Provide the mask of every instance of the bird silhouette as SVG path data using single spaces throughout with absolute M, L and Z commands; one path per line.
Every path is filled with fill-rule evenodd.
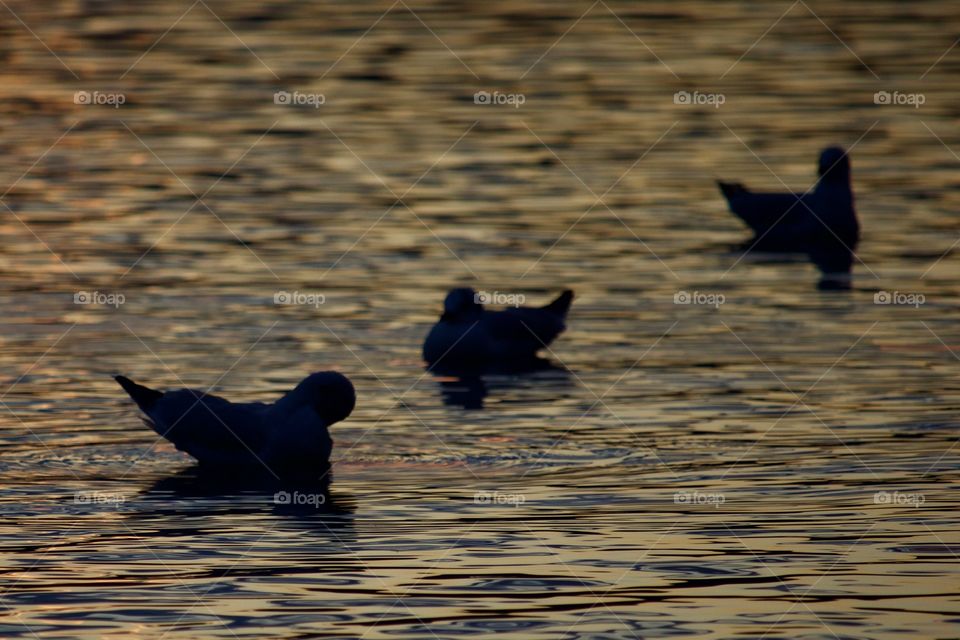
M 274 403 L 233 403 L 221 397 L 192 389 L 181 389 L 163 392 L 146 387 L 120 375 L 114 377 L 146 416 L 144 422 L 182 451 L 194 457 L 202 467 L 238 467 L 269 472 L 277 477 L 315 473 L 322 474 L 328 470 L 332 443 L 328 427 L 350 416 L 356 400 L 353 384 L 340 373 L 327 371 L 312 374 Z
M 839 147 L 828 147 L 822 151 L 819 160 L 819 178 L 814 188 L 802 194 L 752 192 L 740 183 L 718 182 L 718 186 L 728 202 L 730 209 L 754 231 L 754 237 L 746 246 L 751 250 L 780 253 L 806 253 L 823 274 L 820 284 L 821 288 L 845 288 L 849 286 L 849 278 L 859 237 L 859 225 L 855 211 L 850 175 L 850 163 L 846 151 Z
M 550 344 L 565 328 L 565 320 L 574 296 L 573 291 L 567 290 L 549 304 L 539 307 L 509 307 L 503 310 L 493 311 L 485 309 L 475 291 L 469 288 L 457 288 L 450 291 L 445 298 L 443 314 L 427 335 L 423 347 L 423 357 L 432 370 L 512 370 L 523 369 L 543 361 L 537 357 L 537 352 Z

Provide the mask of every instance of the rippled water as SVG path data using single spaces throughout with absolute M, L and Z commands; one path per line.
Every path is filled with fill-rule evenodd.
M 957 239 L 960 49 L 953 49 L 960 8 L 951 2 L 746 3 L 364 2 L 7 3 L 0 10 L 0 193 L 2 444 L 0 637 L 397 637 L 510 636 L 518 638 L 685 637 L 823 638 L 956 637 L 960 628 L 957 413 L 960 406 Z M 119 371 L 162 388 L 191 385 L 241 400 L 268 399 L 322 368 L 337 368 L 353 378 L 361 398 L 352 417 L 334 427 L 336 475 L 322 507 L 276 505 L 272 491 L 214 487 L 195 477 L 189 460 L 153 436 L 109 376 Z M 817 293 L 813 266 L 737 253 L 746 232 L 727 212 L 712 180 L 741 178 L 755 188 L 803 190 L 811 184 L 818 150 L 831 142 L 850 146 L 863 235 L 851 293 Z M 578 291 L 567 330 L 548 354 L 558 368 L 533 375 L 461 381 L 425 374 L 418 349 L 448 287 L 459 284 L 544 302 L 567 285 Z M 720 107 L 674 104 L 677 91 L 724 96 Z M 318 108 L 273 103 L 276 90 L 324 98 Z M 921 106 L 874 104 L 876 91 L 924 96 Z M 323 305 L 274 305 L 277 292 L 324 295 Z M 520 106 L 473 103 L 477 90 L 524 97 Z M 120 306 L 74 304 L 77 292 L 124 297 Z M 722 306 L 673 304 L 679 291 L 711 296 Z M 77 90 L 108 100 L 122 94 L 124 105 L 75 105 Z M 924 304 L 874 304 L 876 291 L 898 292 Z

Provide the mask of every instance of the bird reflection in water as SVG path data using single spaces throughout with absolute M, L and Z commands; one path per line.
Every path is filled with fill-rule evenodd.
M 470 410 L 484 410 L 484 402 L 491 391 L 498 392 L 513 390 L 523 387 L 550 387 L 550 392 L 572 386 L 570 371 L 545 358 L 538 357 L 519 367 L 489 367 L 481 370 L 431 369 L 435 380 L 439 383 L 442 401 L 445 405 Z M 556 397 L 551 394 L 544 397 Z

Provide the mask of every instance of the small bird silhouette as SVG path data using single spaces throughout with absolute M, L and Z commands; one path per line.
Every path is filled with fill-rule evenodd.
M 849 159 L 844 149 L 837 147 L 828 147 L 822 151 L 819 160 L 819 179 L 814 189 L 803 194 L 751 192 L 740 183 L 717 182 L 732 211 L 754 231 L 754 237 L 747 245 L 750 249 L 767 252 L 806 253 L 822 273 L 821 288 L 842 288 L 849 286 L 849 277 L 859 236 L 859 225 L 854 207 L 854 198 L 851 185 Z
M 352 383 L 340 373 L 328 371 L 311 374 L 275 403 L 232 403 L 223 398 L 193 389 L 182 389 L 164 392 L 148 388 L 119 375 L 114 378 L 145 414 L 144 422 L 182 451 L 194 457 L 202 467 L 242 467 L 279 476 L 315 473 L 322 474 L 328 470 L 332 443 L 327 427 L 350 416 L 355 404 L 355 393 Z
M 486 370 L 492 368 L 513 370 L 534 366 L 541 361 L 536 354 L 551 343 L 565 328 L 565 319 L 574 296 L 573 290 L 566 290 L 553 301 L 543 307 L 509 307 L 498 312 L 485 309 L 475 291 L 469 288 L 457 288 L 450 291 L 445 298 L 443 314 L 427 335 L 423 347 L 423 357 L 432 370 Z

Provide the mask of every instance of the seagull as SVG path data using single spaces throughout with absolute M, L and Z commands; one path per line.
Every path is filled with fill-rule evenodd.
M 749 248 L 759 251 L 783 253 L 806 253 L 822 273 L 821 288 L 843 288 L 843 281 L 849 286 L 849 277 L 859 236 L 859 225 L 854 207 L 854 199 L 850 178 L 850 163 L 846 151 L 840 147 L 833 146 L 822 150 L 819 160 L 819 179 L 814 189 L 802 194 L 752 192 L 739 183 L 717 182 L 732 211 L 754 231 L 754 237 L 748 244 Z
M 510 307 L 500 311 L 485 310 L 478 295 L 472 288 L 454 288 L 445 297 L 443 314 L 427 335 L 423 347 L 423 358 L 433 370 L 442 366 L 445 370 L 482 369 L 524 369 L 541 361 L 536 355 L 539 350 L 548 346 L 565 328 L 565 319 L 574 296 L 573 291 L 567 290 L 547 305 L 540 307 Z
M 180 450 L 192 456 L 204 467 L 244 468 L 259 472 L 267 472 L 278 478 L 286 475 L 328 471 L 332 442 L 328 429 L 331 425 L 348 417 L 355 407 L 355 391 L 350 381 L 339 372 L 327 371 L 312 374 L 274 403 L 233 403 L 223 398 L 194 389 L 182 389 L 163 392 L 143 386 L 121 375 L 114 378 L 145 414 L 144 422 Z

